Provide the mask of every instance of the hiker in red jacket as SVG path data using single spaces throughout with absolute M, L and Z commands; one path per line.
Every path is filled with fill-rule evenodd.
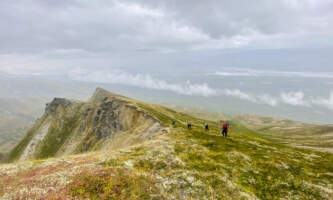
M 229 124 L 230 123 L 227 122 L 223 123 L 222 128 L 222 134 L 224 137 L 228 137 L 227 136 L 229 129 Z

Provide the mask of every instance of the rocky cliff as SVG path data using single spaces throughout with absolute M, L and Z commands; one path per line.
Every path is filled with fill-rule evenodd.
M 160 132 L 161 126 L 158 120 L 148 114 L 137 106 L 135 101 L 109 92 L 103 89 L 98 88 L 88 102 L 82 102 L 60 98 L 54 98 L 52 102 L 46 104 L 45 113 L 33 126 L 19 144 L 10 152 L 9 160 L 21 160 L 42 158 L 66 155 L 94 150 L 102 150 L 118 148 L 142 142 L 153 137 Z

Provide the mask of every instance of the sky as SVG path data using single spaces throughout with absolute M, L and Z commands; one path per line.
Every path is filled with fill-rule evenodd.
M 232 97 L 256 104 L 260 104 L 276 107 L 281 104 L 307 108 L 317 105 L 333 111 L 333 0 L 258 0 L 254 1 L 234 0 L 170 0 L 166 1 L 154 0 L 100 0 L 96 1 L 86 0 L 0 0 L 0 78 L 8 75 L 29 76 L 49 79 L 82 81 L 100 83 L 116 84 L 174 93 L 178 95 L 212 97 L 222 95 Z M 260 86 L 261 81 L 265 86 L 274 81 L 274 86 L 268 89 Z M 252 84 L 255 89 L 246 86 Z M 299 82 L 294 86 L 295 80 Z
M 137 72 L 181 69 L 186 70 L 193 67 L 202 68 L 234 67 L 261 68 L 272 68 L 276 70 L 299 71 L 303 69 L 313 71 L 333 71 L 332 66 L 333 61 L 330 55 L 333 49 L 333 0 L 279 0 L 275 1 L 265 0 L 250 1 L 232 0 L 207 0 L 203 1 L 189 0 L 180 1 L 172 0 L 167 1 L 153 0 L 128 1 L 108 0 L 91 1 L 87 0 L 59 0 L 55 1 L 43 0 L 1 0 L 0 5 L 0 70 L 11 74 L 66 74 L 79 69 L 91 70 L 120 69 L 127 69 Z

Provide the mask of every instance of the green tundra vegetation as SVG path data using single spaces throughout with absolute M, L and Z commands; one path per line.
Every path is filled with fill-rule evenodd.
M 180 159 L 181 163 L 169 163 L 167 158 L 171 155 L 161 150 L 154 152 L 152 156 L 148 156 L 149 146 L 134 149 L 133 153 L 126 154 L 102 164 L 108 169 L 114 167 L 123 168 L 128 160 L 134 160 L 133 169 L 149 174 L 150 179 L 149 184 L 155 185 L 158 181 L 153 179 L 157 174 L 165 180 L 178 180 L 163 194 L 165 199 L 172 197 L 180 197 L 186 192 L 188 197 L 196 199 L 210 198 L 217 199 L 245 199 L 249 198 L 270 199 L 296 198 L 301 199 L 332 199 L 333 167 L 333 154 L 318 152 L 281 145 L 267 139 L 257 132 L 251 130 L 239 124 L 231 122 L 231 128 L 230 137 L 226 139 L 220 136 L 220 123 L 197 118 L 162 107 L 140 103 L 139 106 L 157 118 L 164 124 L 172 127 L 169 135 L 173 148 L 172 156 Z M 82 197 L 86 195 L 99 199 L 98 194 L 110 194 L 109 190 L 113 190 L 116 196 L 119 185 L 115 185 L 113 189 L 95 190 L 87 190 L 74 184 L 71 187 L 71 193 Z M 140 189 L 136 189 L 134 193 L 127 190 L 127 197 L 143 197 L 147 191 L 144 185 Z M 210 131 L 203 130 L 203 122 L 209 123 Z M 192 129 L 187 130 L 186 121 L 193 124 Z M 143 190 L 139 196 L 134 195 L 138 190 Z M 175 126 L 170 125 L 173 119 L 177 121 Z M 91 178 L 92 182 L 99 185 L 95 178 Z M 85 178 L 89 179 L 89 173 Z M 162 196 L 157 196 L 159 200 Z M 134 188 L 133 184 L 128 183 Z
M 5 167 L 0 168 L 0 185 L 5 182 L 9 185 L 26 184 L 30 181 L 35 184 L 41 182 L 36 188 L 51 187 L 54 182 L 58 183 L 57 188 L 46 196 L 40 193 L 40 197 L 52 199 L 63 198 L 94 199 L 333 199 L 333 154 L 290 146 L 269 138 L 260 131 L 248 128 L 238 121 L 231 120 L 230 137 L 222 138 L 220 128 L 222 119 L 210 120 L 176 111 L 162 106 L 144 103 L 136 101 L 132 103 L 148 114 L 159 120 L 163 127 L 160 135 L 139 144 L 123 149 L 108 151 L 91 152 L 73 156 L 10 164 Z M 20 171 L 7 178 L 1 176 L 5 172 L 19 164 L 26 167 L 24 172 Z M 62 177 L 52 177 L 56 180 L 45 183 L 43 177 L 48 176 L 52 172 L 62 173 Z M 10 188 L 2 186 L 0 190 L 0 195 L 6 198 Z M 203 126 L 207 122 L 209 126 L 209 131 L 205 131 Z M 187 122 L 192 123 L 192 129 L 187 128 Z M 48 150 L 46 155 L 52 155 L 52 151 Z M 23 193 L 16 193 L 21 199 Z M 172 120 L 176 120 L 176 124 L 172 126 Z M 35 179 L 31 178 L 30 174 L 34 174 Z M 23 197 L 29 197 L 29 192 Z M 65 130 L 71 130 L 70 126 Z

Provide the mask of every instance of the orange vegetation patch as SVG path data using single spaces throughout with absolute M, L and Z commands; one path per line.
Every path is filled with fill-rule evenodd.
M 20 171 L 16 173 L 6 176 L 0 177 L 0 194 L 5 195 L 9 195 L 11 199 L 60 199 L 66 199 L 64 197 L 67 192 L 65 187 L 73 176 L 78 173 L 83 169 L 88 167 L 82 165 L 78 165 L 78 162 L 70 162 L 62 161 L 47 165 L 47 163 L 25 170 Z
M 38 182 L 38 181 L 41 177 L 61 171 L 70 168 L 74 166 L 75 165 L 70 163 L 64 162 L 60 163 L 58 163 L 55 165 L 46 166 L 40 167 L 36 167 L 29 169 L 20 171 L 17 173 L 10 176 L 2 177 L 0 179 L 0 185 L 4 184 L 8 186 L 12 186 L 13 187 L 21 185 L 31 185 Z
M 157 182 L 151 177 L 138 174 L 135 173 L 131 170 L 124 168 L 105 168 L 97 170 L 86 170 L 77 175 L 74 179 L 72 183 L 67 186 L 70 195 L 75 198 L 82 199 L 126 199 L 163 199 L 157 186 Z

